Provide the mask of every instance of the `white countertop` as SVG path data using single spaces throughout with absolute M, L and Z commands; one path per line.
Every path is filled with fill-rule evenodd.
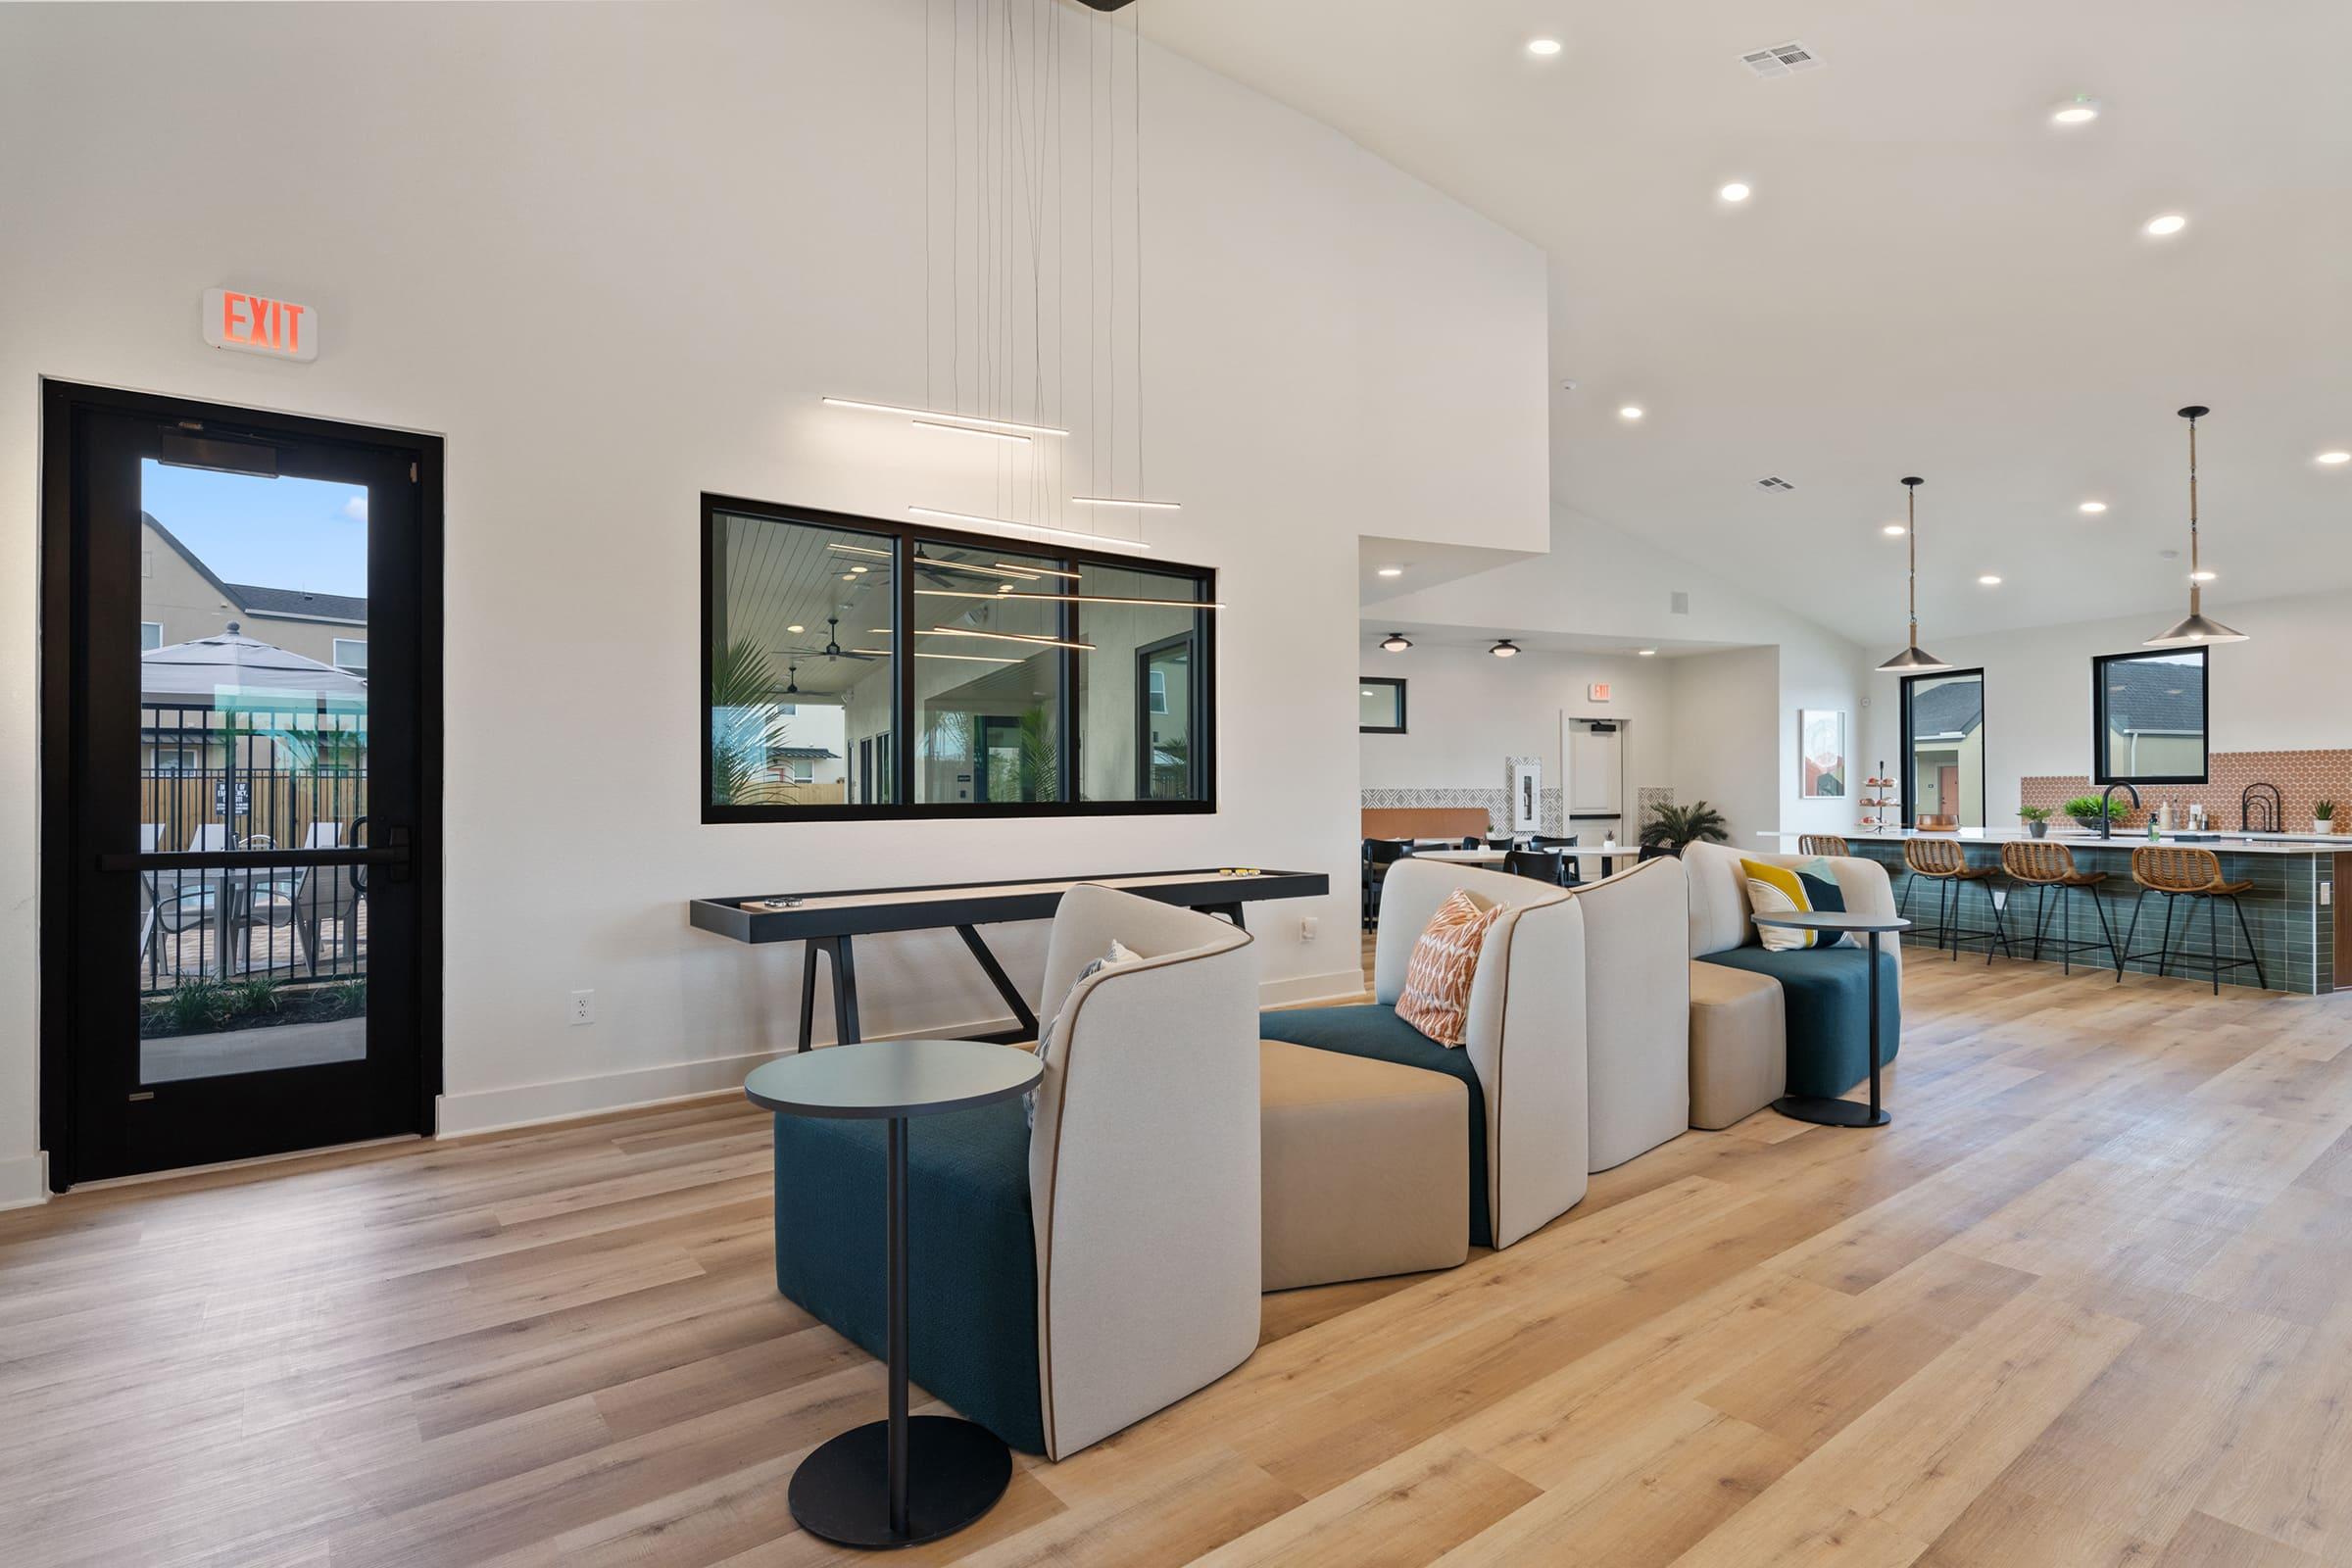
M 2143 828 L 2136 831 L 2118 829 L 2111 840 L 2077 829 L 2052 827 L 2046 838 L 2074 849 L 2129 851 L 2153 842 L 2168 846 L 2207 849 L 2222 854 L 2303 855 L 2352 854 L 2352 834 L 2321 838 L 2309 835 L 2216 832 L 2213 836 L 2186 838 L 2166 834 L 2151 842 Z M 1912 839 L 1939 839 L 1992 845 L 2032 839 L 2031 833 L 2022 829 L 1963 829 L 1956 833 L 1894 829 L 1865 831 L 1849 830 L 1839 835 L 1849 842 L 1900 843 Z M 1799 832 L 1769 830 L 1756 834 L 1765 839 L 1793 840 L 1805 835 Z

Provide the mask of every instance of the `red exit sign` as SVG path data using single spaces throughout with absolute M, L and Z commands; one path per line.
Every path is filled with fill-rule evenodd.
M 203 339 L 212 346 L 305 362 L 317 359 L 318 326 L 317 311 L 303 304 L 217 288 L 206 291 L 202 312 Z

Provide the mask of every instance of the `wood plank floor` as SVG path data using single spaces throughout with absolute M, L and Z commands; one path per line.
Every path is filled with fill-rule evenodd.
M 2211 995 L 2194 984 L 1915 958 L 1892 1127 L 1877 1134 L 1808 1127 L 1766 1113 L 1725 1133 L 1693 1133 L 1595 1180 L 1588 1201 L 1533 1239 L 1443 1274 L 1268 1297 L 1261 1350 L 1219 1385 L 1060 1466 L 1024 1461 L 999 1510 L 968 1534 L 898 1560 L 982 1564 L 1566 1565 L 2275 1568 L 2352 1562 L 2352 1000 Z M 73 1196 L 0 1221 L 0 1560 L 11 1565 L 809 1564 L 851 1559 L 793 1530 L 784 1481 L 812 1443 L 879 1412 L 881 1368 L 776 1297 L 771 1286 L 766 1123 L 736 1103 L 713 1102 L 473 1142 L 391 1148 Z

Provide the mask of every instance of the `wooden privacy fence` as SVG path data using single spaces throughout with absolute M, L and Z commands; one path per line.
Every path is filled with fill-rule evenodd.
M 155 849 L 181 852 L 193 847 L 203 826 L 220 824 L 229 830 L 220 848 L 242 847 L 250 838 L 266 838 L 278 849 L 305 847 L 315 823 L 332 823 L 337 829 L 334 844 L 352 843 L 352 824 L 368 809 L 365 769 L 291 769 L 235 767 L 180 771 L 145 771 L 140 780 L 140 822 L 158 828 Z

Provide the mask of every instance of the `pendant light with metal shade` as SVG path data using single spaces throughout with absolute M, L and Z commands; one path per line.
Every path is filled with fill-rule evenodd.
M 2196 421 L 2211 412 L 2206 406 L 2188 406 L 2178 411 L 2179 416 L 2189 422 L 2189 488 L 2190 563 L 2189 615 L 2160 635 L 2145 641 L 2144 647 L 2195 647 L 2249 640 L 2248 636 L 2203 615 L 2201 608 L 2202 572 L 2199 555 Z
M 1909 675 L 1951 670 L 1953 665 L 1923 651 L 1918 644 L 1918 625 L 1916 606 L 1917 555 L 1916 489 L 1925 480 L 1917 476 L 1906 476 L 1900 480 L 1907 490 L 1907 535 L 1909 551 L 1909 639 L 1905 650 L 1877 666 L 1880 671 Z

